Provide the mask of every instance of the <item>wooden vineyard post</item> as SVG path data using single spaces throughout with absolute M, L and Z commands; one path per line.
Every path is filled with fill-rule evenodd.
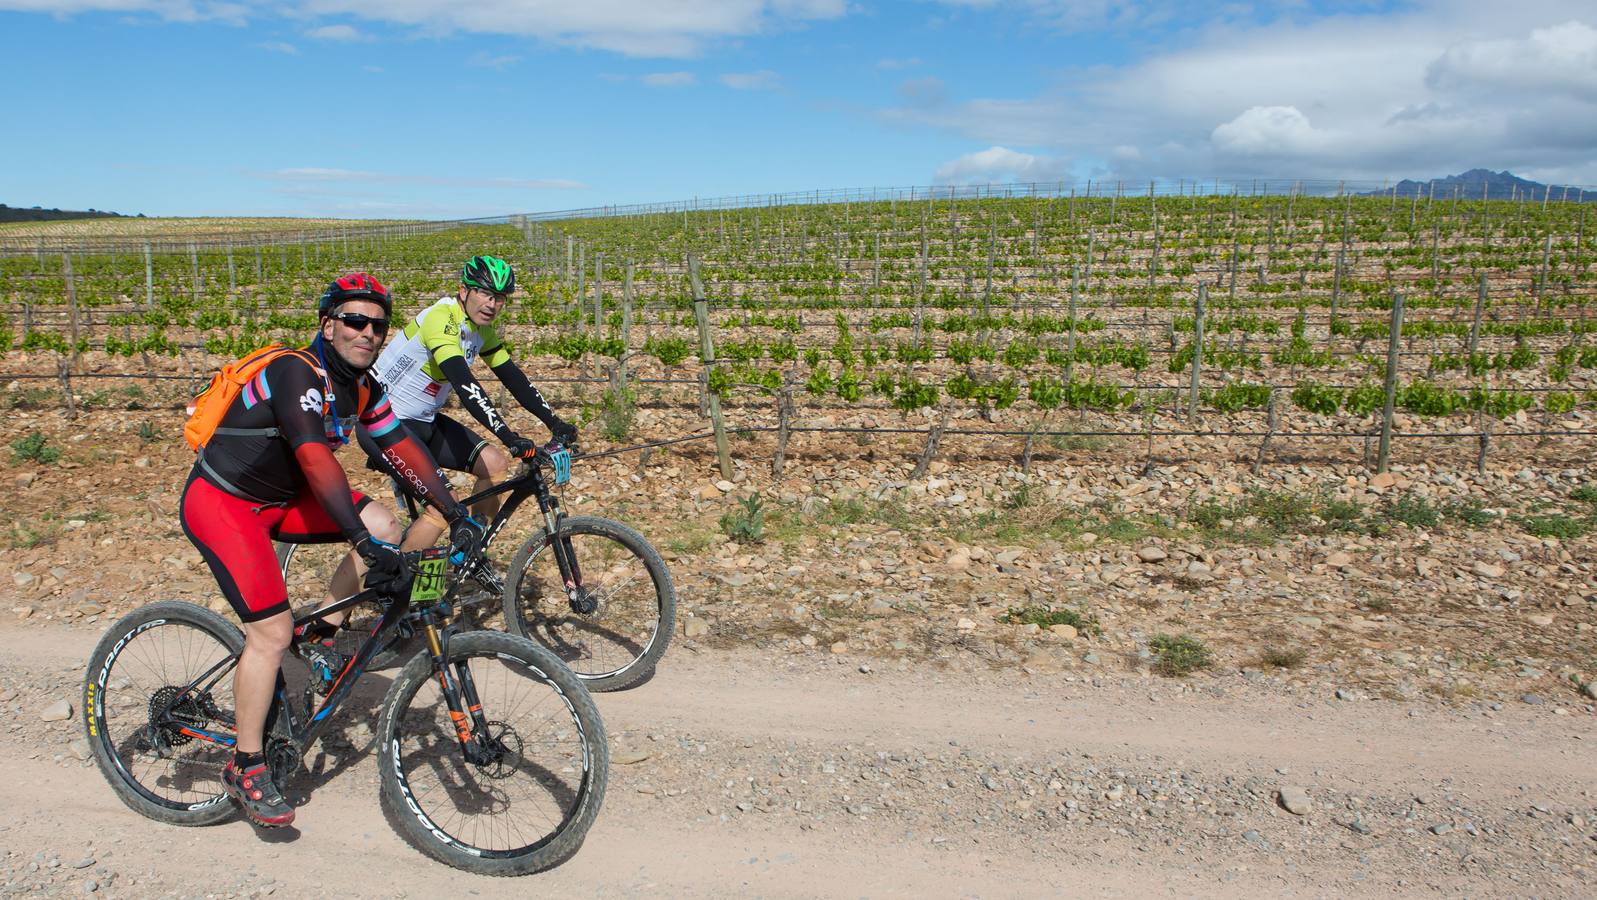
M 713 371 L 716 361 L 707 300 L 702 285 L 698 260 L 691 254 L 688 259 L 695 314 L 701 345 L 701 358 L 705 380 L 708 410 L 714 433 L 720 471 L 723 478 L 730 480 L 733 475 L 729 446 L 718 392 L 708 388 L 708 375 Z
M 873 288 L 879 290 L 881 285 L 880 231 L 878 230 L 873 236 Z
M 262 271 L 262 254 L 261 241 L 257 238 L 254 243 L 255 271 L 255 278 L 258 287 L 263 278 Z
M 603 337 L 603 284 L 603 266 L 604 256 L 602 252 L 596 254 L 595 285 L 594 326 L 594 337 L 597 340 Z
M 1550 233 L 1545 240 L 1541 264 L 1535 292 L 1535 298 L 1538 314 L 1542 312 L 1543 300 L 1546 283 L 1548 279 L 1553 238 Z
M 67 418 L 73 420 L 76 416 L 75 404 L 70 379 L 70 371 L 75 363 L 78 352 L 79 324 L 78 319 L 78 304 L 71 258 L 70 254 L 63 254 L 63 274 L 69 306 L 70 321 L 69 334 L 70 346 L 67 353 L 62 354 L 58 371 L 63 403 L 67 411 Z
M 192 241 L 189 244 L 189 252 L 191 264 L 191 299 L 197 304 L 199 299 L 200 289 L 200 278 L 196 243 Z
M 911 477 L 912 482 L 924 477 L 936 452 L 949 421 L 949 410 L 944 408 L 937 422 L 928 431 L 926 443 L 913 471 Z
M 1260 474 L 1272 439 L 1278 427 L 1278 407 L 1279 389 L 1272 389 L 1269 398 L 1267 410 L 1267 428 L 1251 471 L 1256 476 Z
M 1066 348 L 1067 352 L 1065 372 L 1065 384 L 1069 385 L 1073 379 L 1073 367 L 1076 348 L 1076 321 L 1081 269 L 1079 265 L 1072 267 L 1071 291 L 1069 296 L 1068 319 L 1066 338 L 1067 344 Z
M 1488 288 L 1487 277 L 1484 273 L 1480 276 L 1476 302 L 1468 341 L 1467 352 L 1467 359 L 1472 361 L 1477 351 L 1481 320 L 1484 306 L 1486 301 Z
M 1397 381 L 1399 354 L 1403 316 L 1403 294 L 1394 292 L 1384 388 L 1384 401 L 1381 428 L 1376 467 L 1378 474 L 1388 471 Z
M 153 267 L 150 242 L 146 241 L 144 245 L 145 278 L 146 294 L 145 307 L 147 311 L 153 309 L 154 302 L 153 279 Z
M 1342 273 L 1344 262 L 1344 249 L 1338 249 L 1334 270 L 1332 296 L 1331 294 L 1328 324 L 1328 347 L 1335 336 L 1335 327 L 1342 277 Z
M 778 480 L 782 479 L 787 447 L 790 438 L 792 421 L 794 415 L 793 400 L 795 382 L 792 370 L 783 370 L 783 384 L 778 393 L 778 433 L 772 467 L 773 479 Z
M 629 262 L 624 270 L 622 301 L 622 327 L 621 331 L 622 353 L 618 361 L 621 381 L 624 386 L 627 376 L 628 360 L 631 353 L 631 337 L 633 318 L 634 289 L 633 285 L 634 273 L 634 265 Z
M 1481 429 L 1478 440 L 1478 452 L 1476 464 L 1477 473 L 1485 474 L 1488 457 L 1490 438 L 1494 419 L 1483 411 L 1481 415 Z
M 227 245 L 226 257 L 227 261 L 229 286 L 228 291 L 228 297 L 230 300 L 235 296 L 237 288 L 236 281 L 236 275 L 233 242 L 229 241 Z
M 1207 284 L 1200 284 L 1194 308 L 1193 355 L 1191 377 L 1188 400 L 1188 423 L 1195 423 L 1199 402 L 1201 372 L 1204 344 L 1204 320 L 1207 297 Z

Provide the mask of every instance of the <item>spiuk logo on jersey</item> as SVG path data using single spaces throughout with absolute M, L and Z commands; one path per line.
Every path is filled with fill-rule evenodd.
M 320 412 L 323 407 L 323 398 L 319 390 L 314 387 L 310 387 L 299 399 L 299 403 L 302 409 L 308 412 Z

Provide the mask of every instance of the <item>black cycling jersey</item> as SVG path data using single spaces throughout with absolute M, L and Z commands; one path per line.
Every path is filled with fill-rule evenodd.
M 367 534 L 352 503 L 347 478 L 331 453 L 353 437 L 357 422 L 367 430 L 386 458 L 406 475 L 412 489 L 430 497 L 451 498 L 427 451 L 399 426 L 380 383 L 366 374 L 360 375 L 369 389 L 365 408 L 360 410 L 357 380 L 330 381 L 303 359 L 286 353 L 266 366 L 233 401 L 196 463 L 204 480 L 232 494 L 265 504 L 288 503 L 308 488 L 352 543 Z

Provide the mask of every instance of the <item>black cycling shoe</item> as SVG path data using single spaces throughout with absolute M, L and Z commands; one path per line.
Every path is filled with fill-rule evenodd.
M 325 696 L 329 693 L 351 658 L 322 642 L 308 641 L 296 645 L 296 652 L 309 665 L 311 678 L 310 685 L 317 694 Z
M 247 767 L 240 771 L 231 760 L 222 772 L 222 780 L 226 793 L 238 802 L 246 816 L 252 823 L 265 827 L 282 827 L 291 824 L 295 817 L 295 811 L 275 785 L 268 765 L 264 762 Z

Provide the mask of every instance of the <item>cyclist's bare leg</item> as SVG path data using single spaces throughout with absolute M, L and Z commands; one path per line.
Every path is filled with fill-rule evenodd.
M 435 545 L 447 527 L 447 524 L 440 513 L 429 504 L 423 508 L 421 516 L 414 521 L 405 532 L 401 546 L 402 552 L 429 548 Z
M 493 445 L 486 445 L 482 450 L 473 464 L 472 473 L 476 478 L 474 493 L 484 491 L 504 481 L 510 471 L 511 459 L 501 448 Z M 486 525 L 498 512 L 502 504 L 503 495 L 495 495 L 480 501 L 472 507 L 472 514 Z
M 448 527 L 441 514 L 430 505 L 424 508 L 421 516 L 411 524 L 405 533 L 401 549 L 407 551 L 435 546 Z M 473 493 L 481 492 L 502 482 L 507 476 L 511 463 L 509 457 L 500 449 L 490 445 L 483 448 L 473 465 L 472 473 L 476 478 Z M 471 509 L 472 515 L 486 525 L 497 513 L 501 505 L 501 496 L 497 495 L 478 502 Z
M 330 603 L 358 592 L 362 587 L 362 581 L 366 568 L 358 553 L 352 550 L 340 562 L 331 578 L 324 602 Z M 360 513 L 363 525 L 376 538 L 392 544 L 400 544 L 405 534 L 393 512 L 379 503 L 373 502 L 365 505 Z M 329 624 L 341 624 L 347 616 L 345 612 L 327 616 Z
M 235 671 L 234 685 L 237 750 L 244 753 L 262 752 L 264 724 L 273 693 L 282 657 L 290 642 L 293 627 L 292 614 L 286 611 L 262 620 L 243 623 L 245 645 Z

